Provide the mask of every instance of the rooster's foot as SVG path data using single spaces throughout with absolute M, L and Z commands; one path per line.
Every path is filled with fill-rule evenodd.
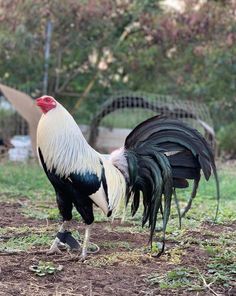
M 58 232 L 57 234 L 57 238 L 55 239 L 58 239 L 60 243 L 61 245 L 61 243 L 65 245 L 68 245 L 71 251 L 72 250 L 79 251 L 80 249 L 80 243 L 72 236 L 71 232 L 67 231 L 62 231 L 64 232 Z
M 58 231 L 57 236 L 54 241 L 47 253 L 48 255 L 55 254 L 55 253 L 59 254 L 63 253 L 60 251 L 64 249 L 67 249 L 68 246 L 70 250 L 74 251 L 79 251 L 80 249 L 80 245 L 76 239 L 71 235 L 71 232 L 67 231 L 62 231 L 64 232 L 59 232 Z
M 45 253 L 48 255 L 58 254 L 62 254 L 62 251 L 57 247 L 53 248 L 51 248 Z
M 57 254 L 61 254 L 62 253 L 60 249 L 59 248 L 59 247 L 61 244 L 60 240 L 56 237 L 56 238 L 50 248 L 47 252 L 47 255 Z
M 79 260 L 80 262 L 84 262 L 85 261 L 87 257 L 87 253 L 81 253 L 80 257 L 79 255 Z
M 87 249 L 83 248 L 82 251 L 82 252 L 80 256 L 80 261 L 82 262 L 86 260 L 89 253 L 90 254 L 95 254 L 99 252 L 100 250 L 99 246 L 93 243 L 91 243 L 91 245 L 87 248 L 89 249 L 85 248 Z

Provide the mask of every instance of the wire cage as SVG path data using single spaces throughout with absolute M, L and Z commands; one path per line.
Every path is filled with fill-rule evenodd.
M 183 100 L 177 97 L 139 92 L 118 92 L 108 97 L 104 104 L 100 108 L 100 109 L 94 117 L 91 123 L 90 127 L 89 144 L 96 147 L 96 142 L 99 135 L 99 127 L 102 126 L 112 128 L 127 128 L 131 129 L 144 120 L 158 114 L 164 115 L 168 117 L 182 120 L 198 130 L 204 135 L 213 148 L 215 147 L 215 135 L 213 127 L 213 122 L 211 118 L 209 110 L 207 106 L 190 100 Z
M 20 116 L 9 102 L 5 99 L 3 95 L 0 95 L 0 159 L 5 158 L 9 149 L 12 147 L 11 142 L 11 138 L 16 135 L 28 135 L 29 133 L 29 128 L 28 124 L 24 118 Z
M 8 139 L 15 135 L 28 135 L 29 131 L 28 124 L 24 118 L 20 116 L 12 106 L 8 103 L 7 102 L 3 96 L 0 96 L 0 137 L 4 139 Z M 3 107 L 1 109 L 1 106 L 5 106 Z

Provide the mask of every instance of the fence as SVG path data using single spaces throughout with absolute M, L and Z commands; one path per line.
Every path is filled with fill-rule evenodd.
M 99 126 L 104 126 L 111 129 L 116 128 L 134 128 L 139 123 L 148 118 L 157 114 L 161 114 L 173 118 L 179 119 L 186 122 L 193 127 L 199 130 L 207 139 L 214 148 L 215 144 L 215 136 L 213 128 L 213 123 L 208 109 L 206 105 L 190 101 L 182 100 L 174 96 L 168 96 L 138 92 L 118 92 L 107 98 L 106 102 L 102 105 L 92 121 L 90 127 L 90 131 L 89 142 L 92 146 L 96 146 L 97 140 L 99 136 Z

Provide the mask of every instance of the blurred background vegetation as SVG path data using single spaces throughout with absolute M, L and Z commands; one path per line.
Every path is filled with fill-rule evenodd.
M 45 92 L 45 86 L 48 93 L 62 100 L 73 113 L 82 123 L 89 119 L 99 105 L 105 100 L 105 96 L 119 90 L 144 91 L 164 95 L 176 95 L 183 99 L 205 103 L 210 109 L 220 146 L 226 155 L 236 155 L 236 0 L 181 0 L 177 1 L 137 0 L 31 0 L 0 0 L 0 81 L 26 91 L 35 97 Z M 50 47 L 50 56 L 45 61 L 45 43 Z M 48 72 L 48 84 L 43 83 Z M 47 36 L 51 27 L 51 37 Z

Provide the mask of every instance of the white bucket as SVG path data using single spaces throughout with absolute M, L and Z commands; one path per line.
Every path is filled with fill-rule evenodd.
M 31 146 L 31 141 L 29 136 L 14 136 L 11 140 L 11 144 L 15 147 L 8 150 L 9 157 L 9 160 L 12 161 L 27 161 L 28 157 L 29 158 L 32 147 Z

